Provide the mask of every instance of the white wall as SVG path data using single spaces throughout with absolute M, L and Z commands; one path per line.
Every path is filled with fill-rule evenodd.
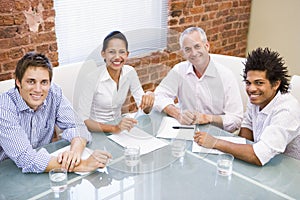
M 285 60 L 289 70 L 290 75 L 296 74 L 300 74 L 300 5 L 300 0 L 252 0 L 250 23 L 248 38 L 247 52 L 248 52 L 259 47 L 269 47 L 273 50 L 277 50 Z

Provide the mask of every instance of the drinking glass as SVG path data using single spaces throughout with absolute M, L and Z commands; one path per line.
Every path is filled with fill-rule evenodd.
M 59 168 L 56 168 L 49 171 L 49 173 L 50 183 L 52 191 L 54 192 L 56 197 L 59 197 L 59 193 L 65 191 L 67 188 L 67 170 Z
M 172 156 L 173 155 L 175 157 L 183 157 L 185 154 L 186 144 L 186 140 L 182 139 L 173 139 L 171 143 Z
M 232 167 L 234 158 L 233 155 L 226 153 L 222 154 L 220 154 L 218 155 L 217 166 L 217 172 L 219 175 L 226 176 L 230 176 L 232 173 Z
M 131 146 L 126 146 L 124 151 L 125 163 L 127 166 L 132 167 L 133 167 L 139 164 L 140 158 L 140 147 L 137 145 L 129 145 Z

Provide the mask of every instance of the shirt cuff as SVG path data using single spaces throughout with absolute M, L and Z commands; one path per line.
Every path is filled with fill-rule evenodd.
M 260 161 L 262 165 L 264 165 L 270 161 L 277 153 L 269 147 L 262 141 L 256 142 L 258 143 L 253 144 L 253 148 L 256 156 L 257 156 Z

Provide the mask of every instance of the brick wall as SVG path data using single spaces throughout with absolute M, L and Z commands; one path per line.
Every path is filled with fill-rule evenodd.
M 168 40 L 168 48 L 163 52 L 156 52 L 148 57 L 138 58 L 129 61 L 130 65 L 134 66 L 138 73 L 142 84 L 145 90 L 154 90 L 156 85 L 159 84 L 162 79 L 175 64 L 183 60 L 178 42 L 180 33 L 185 29 L 191 26 L 199 26 L 205 30 L 210 44 L 210 52 L 220 54 L 236 56 L 241 57 L 245 57 L 247 42 L 247 36 L 249 25 L 250 16 L 251 0 L 169 0 L 169 8 L 168 25 L 169 29 Z M 125 112 L 137 109 L 136 108 L 133 99 L 130 95 L 123 109 Z
M 13 78 L 13 75 L 17 61 L 28 51 L 37 51 L 46 54 L 51 59 L 53 66 L 58 66 L 58 58 L 56 38 L 54 27 L 54 20 L 55 12 L 53 9 L 53 0 L 1 0 L 0 3 L 0 81 Z
M 169 25 L 168 44 L 167 49 L 162 52 L 154 52 L 145 57 L 131 59 L 127 63 L 135 67 L 145 90 L 154 90 L 155 87 L 167 73 L 169 69 L 177 63 L 183 60 L 179 51 L 178 36 L 185 28 L 192 26 L 197 26 L 201 27 L 206 31 L 211 47 L 211 53 L 216 53 L 243 57 L 245 56 L 250 15 L 251 0 L 169 0 L 168 4 L 169 6 L 168 27 Z M 12 78 L 16 62 L 27 52 L 33 50 L 44 53 L 50 58 L 54 66 L 58 66 L 58 58 L 56 38 L 54 28 L 54 20 L 55 12 L 53 9 L 53 0 L 1 0 L 0 5 L 0 81 Z M 130 94 L 123 111 L 130 111 L 136 109 Z

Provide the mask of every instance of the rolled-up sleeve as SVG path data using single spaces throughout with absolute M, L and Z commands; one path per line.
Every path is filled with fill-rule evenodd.
M 178 72 L 173 69 L 172 69 L 162 81 L 159 85 L 155 90 L 155 98 L 154 109 L 160 112 L 163 111 L 164 108 L 169 105 L 173 105 L 176 98 L 178 94 L 179 85 L 182 78 L 182 77 L 179 76 Z
M 67 140 L 70 142 L 75 137 L 80 137 L 85 138 L 89 143 L 92 139 L 91 134 L 82 120 L 74 110 L 69 103 L 67 99 L 63 96 L 62 95 L 62 99 L 58 108 L 57 117 L 57 124 L 59 128 L 63 130 L 62 137 L 62 138 Z

